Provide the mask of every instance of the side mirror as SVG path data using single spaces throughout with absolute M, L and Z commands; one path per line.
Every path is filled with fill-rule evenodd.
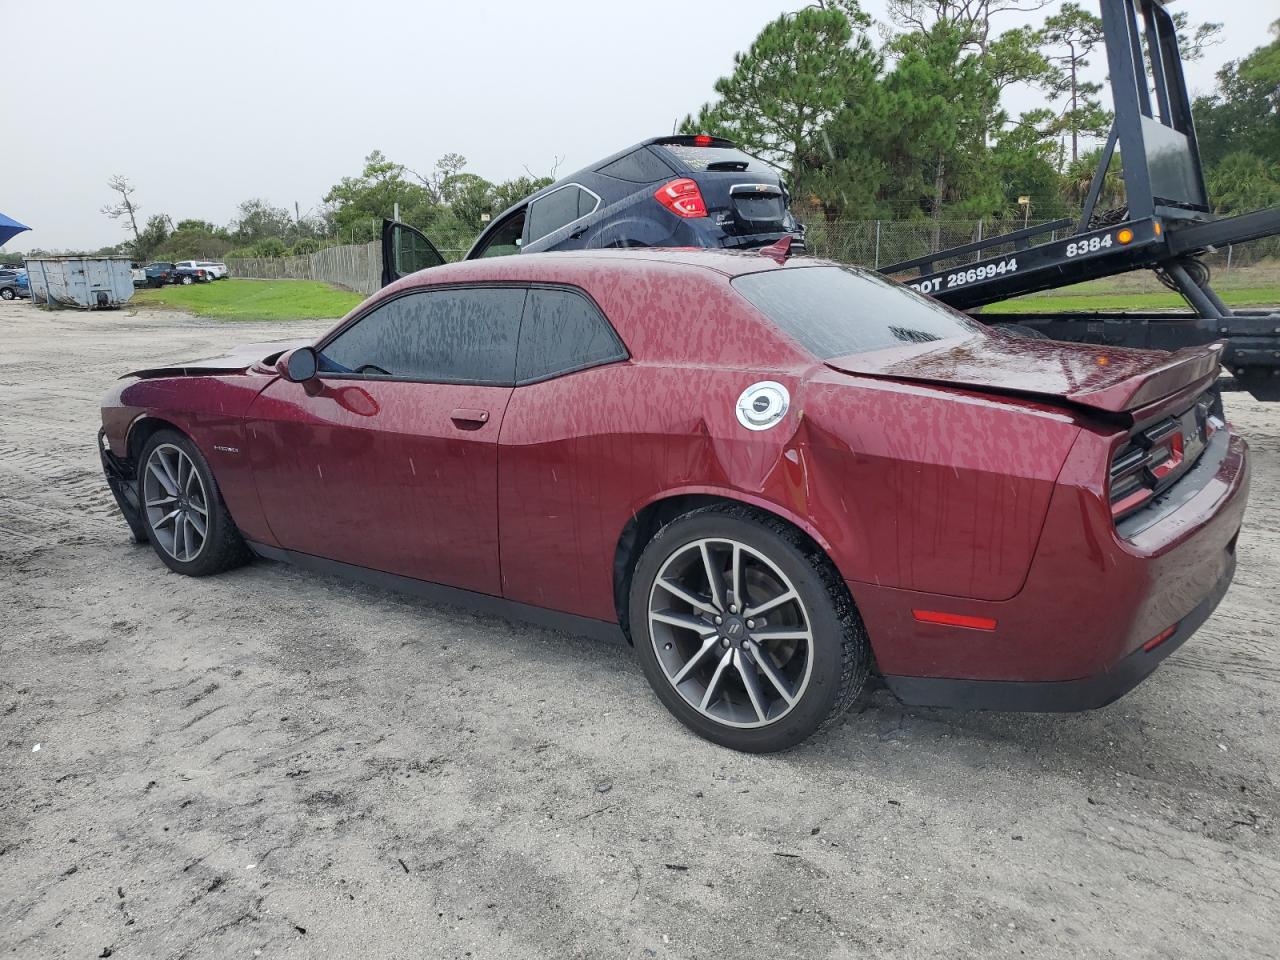
M 278 374 L 286 380 L 297 383 L 305 383 L 315 378 L 318 372 L 319 365 L 317 352 L 310 346 L 303 346 L 287 352 L 278 359 L 275 366 Z

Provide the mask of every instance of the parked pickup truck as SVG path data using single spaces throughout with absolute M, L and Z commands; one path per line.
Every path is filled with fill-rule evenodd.
M 214 278 L 213 273 L 195 261 L 181 261 L 174 264 L 174 282 L 186 285 L 199 282 L 211 282 Z
M 230 273 L 225 263 L 218 261 L 205 261 L 195 261 L 196 265 L 203 268 L 207 271 L 212 274 L 212 279 L 226 279 Z
M 134 287 L 144 286 L 157 288 L 169 283 L 177 282 L 174 275 L 175 265 L 170 262 L 152 262 L 143 268 L 132 270 Z

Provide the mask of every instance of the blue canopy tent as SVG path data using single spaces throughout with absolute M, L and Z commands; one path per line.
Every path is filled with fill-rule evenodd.
M 31 228 L 1 213 L 0 214 L 0 247 L 6 243 L 14 236 L 21 232 L 30 230 Z

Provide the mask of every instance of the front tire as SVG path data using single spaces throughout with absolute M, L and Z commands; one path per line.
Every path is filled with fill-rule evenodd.
M 159 430 L 148 439 L 138 460 L 138 497 L 142 522 L 149 540 L 160 559 L 173 571 L 190 576 L 204 576 L 221 572 L 246 563 L 252 556 L 225 506 L 216 482 L 205 458 L 190 439 L 174 430 Z
M 190 285 L 194 282 L 194 278 L 189 275 L 183 275 L 181 278 L 181 283 L 184 285 Z
M 3 290 L 0 290 L 0 299 L 7 301 L 11 301 L 17 298 L 14 291 L 8 288 L 4 288 Z
M 635 647 L 648 681 L 668 710 L 699 736 L 735 750 L 764 753 L 787 749 L 837 720 L 860 693 L 870 669 L 868 636 L 846 588 L 828 559 L 814 545 L 787 524 L 746 507 L 729 506 L 698 509 L 668 524 L 649 542 L 636 567 L 630 593 L 630 620 Z

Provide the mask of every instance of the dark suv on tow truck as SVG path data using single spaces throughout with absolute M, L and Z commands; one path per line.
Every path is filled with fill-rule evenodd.
M 632 247 L 689 247 L 741 249 L 768 246 L 790 233 L 795 251 L 803 246 L 803 227 L 790 212 L 788 190 L 775 170 L 762 161 L 738 149 L 732 141 L 705 135 L 650 138 L 555 182 L 502 213 L 479 236 L 464 259 L 556 250 Z M 384 285 L 417 270 L 445 262 L 423 234 L 406 225 L 387 220 L 383 231 Z

